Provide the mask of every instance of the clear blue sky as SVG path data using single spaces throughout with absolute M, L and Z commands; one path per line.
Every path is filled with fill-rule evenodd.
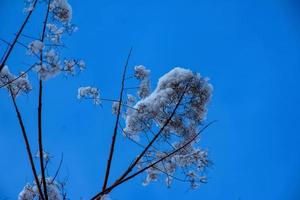
M 152 70 L 153 85 L 159 77 L 174 67 L 179 66 L 189 68 L 211 78 L 215 90 L 209 109 L 208 120 L 220 120 L 208 129 L 202 137 L 203 145 L 209 149 L 214 165 L 208 174 L 209 182 L 196 191 L 190 191 L 187 185 L 177 182 L 168 190 L 161 181 L 146 187 L 141 186 L 142 176 L 116 189 L 112 194 L 112 198 L 116 200 L 154 199 L 203 200 L 296 200 L 300 199 L 300 159 L 299 155 L 300 149 L 300 96 L 299 92 L 300 54 L 300 4 L 295 0 L 155 0 L 148 1 L 125 0 L 87 0 L 81 1 L 69 0 L 73 8 L 73 23 L 79 26 L 79 31 L 65 41 L 68 47 L 64 55 L 84 59 L 88 65 L 85 72 L 75 77 L 60 77 L 46 82 L 45 87 L 44 117 L 45 147 L 54 157 L 51 163 L 50 172 L 55 171 L 63 151 L 64 159 L 60 179 L 68 178 L 67 190 L 71 199 L 88 198 L 100 190 L 114 119 L 110 111 L 110 104 L 105 103 L 101 109 L 88 102 L 79 102 L 76 98 L 77 86 L 92 85 L 100 88 L 103 97 L 114 98 L 118 95 L 122 67 L 130 46 L 134 48 L 130 66 L 143 64 Z M 14 200 L 26 181 L 33 181 L 20 131 L 10 98 L 5 91 L 0 90 L 0 197 L 8 197 Z M 24 18 L 22 1 L 0 0 L 0 37 L 10 41 Z M 37 93 L 36 76 L 32 72 L 31 79 L 35 84 L 33 93 L 17 98 L 35 150 L 37 129 L 36 130 Z M 131 146 L 124 145 L 124 140 L 120 134 L 116 154 L 117 158 L 113 162 L 113 177 L 117 176 L 120 172 L 133 157 Z M 19 47 L 14 52 L 7 65 L 16 73 L 26 67 L 25 50 Z M 24 33 L 38 33 L 43 14 L 40 9 L 34 15 Z M 4 47 L 2 42 L 0 48 L 2 53 Z

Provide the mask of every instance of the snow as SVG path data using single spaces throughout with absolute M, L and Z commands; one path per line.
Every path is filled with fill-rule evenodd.
M 79 60 L 78 63 L 78 65 L 81 71 L 85 69 L 86 68 L 86 64 L 83 60 Z
M 100 94 L 99 89 L 95 88 L 96 87 L 87 86 L 86 87 L 82 87 L 78 88 L 78 93 L 77 98 L 80 99 L 85 98 L 89 98 L 93 99 L 95 105 L 100 105 L 101 101 L 100 98 Z
M 30 55 L 38 54 L 39 53 L 43 50 L 44 46 L 44 43 L 38 40 L 36 40 L 32 41 L 28 46 L 28 50 L 27 53 Z
M 23 190 L 19 193 L 18 200 L 38 200 L 39 195 L 36 183 L 35 182 L 31 184 L 27 183 L 24 187 Z M 50 178 L 46 178 L 47 191 L 48 197 L 49 200 L 63 200 L 63 196 L 61 193 L 60 187 L 58 183 L 51 178 L 49 177 Z M 42 184 L 42 181 L 41 182 Z
M 153 126 L 157 130 L 164 126 L 178 103 L 179 105 L 171 120 L 167 125 L 161 135 L 163 139 L 156 142 L 154 150 L 148 150 L 139 163 L 139 169 L 143 168 L 148 166 L 157 160 L 164 158 L 161 162 L 146 170 L 146 176 L 142 184 L 145 186 L 154 181 L 157 181 L 161 176 L 165 176 L 165 183 L 169 188 L 173 181 L 173 176 L 180 174 L 184 174 L 187 181 L 189 182 L 192 189 L 196 189 L 200 184 L 206 182 L 205 170 L 209 165 L 207 150 L 199 149 L 198 140 L 189 141 L 197 135 L 199 128 L 205 119 L 207 110 L 207 104 L 209 103 L 213 89 L 208 78 L 202 77 L 199 73 L 195 73 L 188 69 L 177 67 L 168 72 L 159 79 L 155 90 L 144 96 L 139 95 L 144 81 L 150 81 L 149 78 L 150 71 L 143 66 L 135 67 L 135 76 L 140 82 L 140 87 L 138 91 L 139 101 L 131 101 L 131 106 L 127 108 L 125 115 L 125 122 L 124 135 L 134 140 L 144 141 L 145 134 L 151 134 L 148 137 L 153 137 L 154 132 L 150 133 L 149 129 L 153 130 Z M 172 149 L 156 148 L 166 143 L 171 145 Z M 166 158 L 164 157 L 176 149 L 186 146 L 179 151 Z M 191 173 L 185 173 L 188 168 Z M 139 139 L 143 136 L 143 140 Z
M 150 73 L 150 70 L 146 69 L 146 67 L 142 65 L 137 65 L 139 66 L 135 66 L 134 69 L 135 72 L 134 75 L 137 79 L 142 80 L 148 77 Z
M 24 186 L 23 190 L 19 193 L 18 200 L 33 200 L 36 196 L 36 188 L 35 188 L 32 186 L 28 184 Z
M 141 65 L 139 65 L 134 67 L 134 77 L 136 77 L 140 82 L 139 88 L 137 92 L 137 94 L 140 98 L 144 98 L 148 96 L 150 92 L 150 79 L 149 81 L 150 70 L 148 70 L 145 66 Z
M 61 68 L 59 64 L 60 63 L 52 63 L 52 65 L 45 65 L 47 64 L 37 65 L 35 66 L 34 70 L 38 73 L 41 80 L 47 80 L 51 78 L 53 78 L 60 74 L 61 70 Z
M 47 38 L 52 42 L 56 44 L 62 43 L 61 42 L 62 35 L 65 33 L 65 27 L 62 27 L 58 28 L 55 24 L 49 23 L 48 23 L 46 27 L 47 27 L 48 31 L 46 35 Z
M 67 0 L 53 0 L 51 4 L 50 5 L 50 11 L 53 12 L 55 19 L 56 19 L 62 22 L 67 22 L 71 21 L 72 17 L 72 8 L 70 4 L 69 4 Z
M 118 112 L 119 104 L 121 103 L 117 102 L 113 102 L 112 107 L 112 114 L 117 114 Z
M 75 75 L 76 73 L 76 71 L 83 71 L 85 69 L 85 65 L 86 66 L 84 61 L 82 60 L 68 59 L 70 60 L 66 59 L 64 61 L 64 68 L 63 70 L 67 73 L 71 75 Z M 76 70 L 77 69 L 79 70 Z
M 13 75 L 9 70 L 8 66 L 5 66 L 0 73 L 0 86 L 2 85 L 6 85 L 6 88 L 11 92 L 14 97 L 16 97 L 21 93 L 29 93 L 32 89 L 32 87 L 28 79 L 27 74 L 22 73 L 21 71 L 20 76 L 21 77 Z
M 180 111 L 183 113 L 174 116 L 173 120 L 177 119 L 177 123 L 167 125 L 169 130 L 177 134 L 181 134 L 190 131 L 187 129 L 194 129 L 192 125 L 200 123 L 206 117 L 206 105 L 211 97 L 212 87 L 207 81 L 209 80 L 202 78 L 199 74 L 195 74 L 189 70 L 181 68 L 175 68 L 160 78 L 156 88 L 150 95 L 145 98 L 143 98 L 135 104 L 134 109 L 126 118 L 126 126 L 124 131 L 130 135 L 138 134 L 146 128 L 144 124 L 152 124 L 154 118 L 159 127 L 163 125 L 171 112 L 169 110 L 173 109 L 178 101 L 181 94 L 185 93 L 185 109 Z M 186 128 L 183 118 L 189 121 L 190 126 Z M 169 112 L 164 114 L 162 111 Z M 186 87 L 188 91 L 184 91 Z

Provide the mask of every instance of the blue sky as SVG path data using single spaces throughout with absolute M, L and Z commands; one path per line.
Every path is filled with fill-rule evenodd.
M 214 87 L 213 99 L 209 107 L 208 121 L 219 120 L 209 128 L 202 137 L 203 146 L 209 149 L 214 166 L 208 173 L 209 183 L 194 191 L 190 191 L 187 185 L 177 182 L 168 190 L 162 181 L 151 184 L 147 187 L 141 186 L 142 176 L 121 186 L 112 193 L 112 198 L 116 200 L 141 199 L 220 200 L 265 200 L 300 199 L 299 187 L 300 182 L 299 133 L 300 127 L 298 122 L 300 110 L 299 78 L 300 66 L 300 4 L 295 0 L 194 0 L 110 1 L 106 0 L 98 1 L 89 0 L 81 1 L 69 0 L 73 8 L 73 21 L 80 29 L 65 41 L 68 47 L 64 52 L 66 57 L 84 58 L 88 68 L 80 75 L 73 77 L 61 77 L 45 82 L 44 123 L 45 147 L 53 156 L 49 172 L 54 172 L 63 152 L 64 158 L 60 179 L 68 178 L 67 190 L 71 199 L 88 198 L 100 190 L 114 121 L 109 104 L 104 102 L 103 108 L 96 107 L 88 102 L 81 102 L 76 99 L 77 87 L 87 85 L 99 86 L 103 97 L 116 98 L 118 94 L 122 67 L 130 47 L 134 48 L 130 64 L 131 68 L 138 64 L 143 64 L 152 70 L 151 77 L 154 86 L 159 77 L 174 67 L 179 66 L 185 67 L 209 77 Z M 0 90 L 0 197 L 15 198 L 26 182 L 33 181 L 21 134 L 13 108 L 12 103 L 5 90 Z M 12 40 L 14 34 L 24 18 L 22 1 L 0 0 L 0 37 L 7 40 Z M 18 98 L 18 103 L 23 114 L 33 147 L 36 149 L 37 76 L 32 73 L 31 80 L 35 83 L 33 93 Z M 117 158 L 113 162 L 113 178 L 119 174 L 133 157 L 131 146 L 119 134 L 116 154 Z M 25 55 L 25 50 L 18 46 L 7 63 L 15 73 L 25 68 L 28 60 Z M 37 9 L 24 32 L 38 36 L 42 17 L 42 9 Z M 0 51 L 4 51 L 4 43 L 0 44 Z

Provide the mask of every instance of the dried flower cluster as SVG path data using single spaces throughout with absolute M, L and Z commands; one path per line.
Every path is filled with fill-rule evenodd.
M 89 98 L 93 99 L 93 101 L 95 105 L 99 105 L 101 103 L 99 89 L 98 89 L 94 87 L 86 86 L 88 87 L 82 87 L 78 88 L 78 93 L 77 98 L 80 99 L 85 98 Z
M 48 197 L 49 200 L 63 200 L 65 195 L 65 194 L 61 192 L 61 185 L 55 181 L 51 178 L 47 178 L 46 180 Z M 25 185 L 22 191 L 19 193 L 18 200 L 37 200 L 39 199 L 39 195 L 36 183 L 34 182 L 35 183 Z
M 55 19 L 61 22 L 66 23 L 70 21 L 72 17 L 72 8 L 68 2 L 66 1 L 68 0 L 53 0 L 51 4 L 50 5 L 50 11 L 52 12 Z
M 72 75 L 76 74 L 77 68 L 79 72 L 85 68 L 85 64 L 83 60 L 69 59 L 64 59 L 62 60 L 59 51 L 63 46 L 62 42 L 62 38 L 64 34 L 71 34 L 78 29 L 71 23 L 72 13 L 72 8 L 67 0 L 51 0 L 49 7 L 49 14 L 52 16 L 47 20 L 46 27 L 45 37 L 44 41 L 36 40 L 29 43 L 27 53 L 30 55 L 34 55 L 36 56 L 42 53 L 44 59 L 36 65 L 34 69 L 39 75 L 42 80 L 47 80 L 54 77 L 58 75 L 62 72 Z M 28 0 L 27 3 L 31 8 L 33 0 Z
M 63 72 L 66 74 L 73 75 L 85 69 L 85 62 L 80 59 L 62 59 L 60 55 L 60 50 L 63 46 L 62 41 L 63 34 L 71 34 L 78 29 L 71 23 L 72 13 L 72 8 L 67 0 L 50 0 L 49 9 L 49 17 L 46 22 L 45 37 L 43 41 L 39 40 L 34 40 L 28 43 L 27 52 L 28 55 L 37 57 L 38 59 L 34 67 L 30 67 L 36 72 L 37 72 L 41 80 L 47 80 L 56 76 Z M 6 65 L 0 75 L 1 77 L 0 84 L 10 90 L 15 97 L 21 92 L 28 93 L 31 89 L 27 73 L 22 74 L 22 76 L 16 76 L 10 73 L 8 68 Z M 24 10 L 27 12 L 32 11 L 34 0 L 25 0 L 26 7 Z M 47 1 L 38 0 L 45 4 Z
M 126 126 L 124 130 L 129 136 L 135 137 L 139 135 L 142 131 L 146 131 L 154 123 L 159 127 L 166 123 L 166 121 L 172 112 L 179 100 L 182 94 L 184 93 L 184 97 L 180 103 L 182 104 L 174 116 L 170 124 L 165 128 L 164 135 L 168 137 L 172 132 L 180 136 L 188 138 L 195 133 L 200 122 L 202 122 L 206 115 L 206 106 L 210 98 L 212 89 L 211 85 L 208 83 L 206 78 L 202 78 L 199 74 L 195 74 L 189 70 L 181 68 L 175 68 L 160 78 L 156 88 L 151 94 L 141 99 L 135 104 L 133 108 L 127 108 L 130 110 L 130 114 L 126 116 Z
M 194 73 L 189 70 L 177 67 L 172 70 L 160 78 L 154 91 L 146 96 L 140 96 L 140 91 L 138 91 L 139 101 L 137 101 L 133 107 L 127 107 L 125 119 L 125 127 L 124 129 L 125 135 L 134 140 L 139 141 L 141 137 L 146 137 L 151 138 L 156 126 L 160 129 L 165 126 L 162 132 L 161 139 L 155 144 L 160 147 L 150 149 L 140 162 L 140 168 L 145 167 L 157 160 L 163 158 L 176 149 L 180 148 L 192 139 L 198 133 L 200 126 L 206 117 L 207 105 L 211 97 L 212 87 L 207 78 L 201 77 L 199 73 Z M 143 184 L 145 185 L 158 179 L 160 175 L 166 175 L 166 183 L 169 187 L 172 182 L 173 178 L 179 168 L 185 175 L 184 181 L 190 182 L 192 188 L 197 188 L 198 185 L 206 180 L 204 173 L 206 168 L 209 164 L 207 151 L 200 148 L 196 140 L 194 141 L 181 150 L 163 160 L 159 163 L 147 170 L 147 176 Z M 148 79 L 149 70 L 144 67 L 139 66 L 135 68 L 135 76 L 140 80 Z M 172 117 L 172 112 L 177 110 Z M 170 116 L 171 120 L 168 123 Z
M 17 94 L 24 93 L 28 93 L 31 91 L 32 87 L 29 81 L 26 73 L 21 72 L 19 76 L 18 77 L 12 74 L 9 70 L 7 66 L 5 66 L 0 73 L 0 85 L 6 85 L 6 87 L 9 91 L 13 97 L 15 97 L 19 95 Z
M 44 43 L 38 40 L 35 40 L 31 42 L 28 46 L 28 52 L 26 52 L 30 55 L 37 54 L 41 52 L 42 52 L 42 51 L 44 48 Z
M 149 81 L 150 70 L 146 69 L 144 66 L 140 65 L 139 66 L 135 66 L 135 71 L 134 75 L 140 82 L 138 93 L 138 97 L 143 98 L 147 97 L 149 95 L 150 91 L 150 79 Z

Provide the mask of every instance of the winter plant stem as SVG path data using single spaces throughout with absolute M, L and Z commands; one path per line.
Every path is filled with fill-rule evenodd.
M 45 200 L 42 191 L 41 186 L 39 181 L 38 176 L 33 159 L 31 148 L 29 142 L 26 131 L 21 114 L 18 107 L 16 103 L 15 96 L 14 96 L 12 91 L 10 90 L 11 95 L 13 103 L 17 116 L 19 124 L 21 128 L 23 137 L 25 142 L 26 149 L 30 163 L 31 167 L 35 180 L 41 200 Z
M 132 170 L 137 164 L 140 160 L 145 154 L 148 150 L 153 144 L 169 123 L 176 112 L 176 111 L 180 104 L 182 99 L 183 99 L 185 92 L 182 93 L 173 111 L 170 116 L 158 132 L 144 149 L 134 161 L 121 176 L 121 177 L 116 180 L 115 182 L 110 188 L 114 185 L 120 185 L 117 183 L 121 182 L 119 183 L 125 182 L 122 180 L 126 178 L 126 177 Z M 92 198 L 92 200 L 96 200 L 100 198 L 103 194 L 106 194 L 105 191 L 111 191 L 104 188 L 102 188 L 102 192 L 100 193 L 99 193 Z M 122 80 L 122 84 L 121 91 L 124 91 L 123 90 L 124 85 L 123 83 L 124 79 Z M 119 104 L 118 111 L 118 115 L 120 112 L 120 108 L 121 104 Z M 122 99 L 119 101 L 122 102 Z M 124 75 L 123 73 L 123 77 L 125 77 Z M 187 85 L 186 87 L 188 87 Z M 122 96 L 122 92 L 121 93 Z M 125 68 L 126 70 L 126 67 Z
M 106 188 L 110 172 L 111 164 L 113 156 L 116 139 L 118 127 L 120 117 L 121 109 L 121 103 L 119 103 L 117 113 L 117 115 L 115 125 L 110 148 L 109 157 L 107 163 L 106 171 L 104 181 L 102 188 L 102 190 L 103 192 Z M 132 51 L 132 48 L 131 48 L 127 57 L 127 59 L 124 68 L 122 77 L 121 88 L 119 99 L 119 102 L 122 102 L 123 100 L 123 96 L 125 81 L 127 68 Z
M 48 200 L 48 196 L 46 179 L 45 174 L 44 160 L 44 156 L 42 132 L 42 106 L 43 86 L 43 82 L 40 78 L 39 83 L 39 88 L 38 107 L 38 137 L 39 153 L 40 167 L 42 178 L 43 187 L 45 198 L 45 200 Z M 44 22 L 43 27 L 41 38 L 41 42 L 44 42 L 46 27 L 46 26 L 48 19 L 50 7 L 50 0 L 48 0 L 48 3 L 47 10 Z M 43 52 L 41 49 L 40 56 L 40 64 L 42 67 L 43 61 Z
M 92 200 L 96 200 L 100 198 L 102 196 L 109 193 L 110 192 L 116 187 L 125 182 L 128 181 L 133 178 L 150 168 L 153 167 L 164 160 L 178 152 L 182 150 L 187 146 L 197 139 L 198 136 L 206 129 L 211 125 L 217 121 L 212 121 L 203 127 L 199 132 L 183 145 L 170 153 L 154 162 L 146 167 L 121 180 L 122 181 L 117 181 L 114 183 L 104 191 L 101 192 L 90 199 Z
M 38 111 L 38 138 L 39 154 L 40 168 L 42 177 L 43 189 L 44 190 L 45 200 L 48 200 L 47 189 L 45 174 L 44 162 L 43 159 L 44 159 L 43 152 L 44 152 L 43 148 L 42 131 L 42 95 L 43 87 L 41 79 L 39 82 L 39 94 Z

